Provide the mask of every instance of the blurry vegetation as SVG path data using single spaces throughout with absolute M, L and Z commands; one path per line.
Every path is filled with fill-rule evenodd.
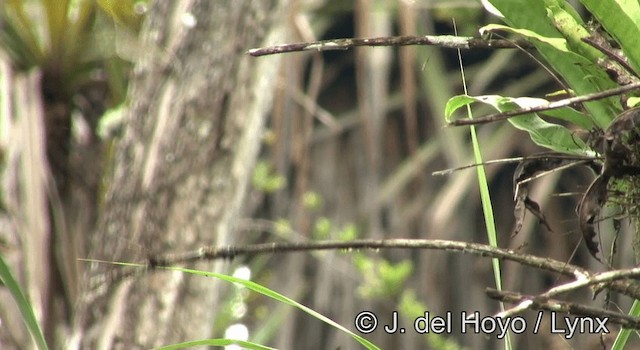
M 3 190 L 9 189 L 0 199 L 12 225 L 4 226 L 1 235 L 19 243 L 15 246 L 23 258 L 40 251 L 34 247 L 43 242 L 32 242 L 37 237 L 46 241 L 52 256 L 37 254 L 37 260 L 24 260 L 16 265 L 10 258 L 16 253 L 6 255 L 12 265 L 0 272 L 0 276 L 15 299 L 32 335 L 41 350 L 46 347 L 42 333 L 50 342 L 53 336 L 50 331 L 69 314 L 70 310 L 43 310 L 40 304 L 36 310 L 48 316 L 39 327 L 49 327 L 40 332 L 29 300 L 37 297 L 34 286 L 50 279 L 55 289 L 41 294 L 51 303 L 56 303 L 76 293 L 75 254 L 84 255 L 85 241 L 66 230 L 71 227 L 81 231 L 83 237 L 88 237 L 93 228 L 99 198 L 97 194 L 103 165 L 102 136 L 97 129 L 104 111 L 123 104 L 127 89 L 129 71 L 133 64 L 117 54 L 117 37 L 135 41 L 143 19 L 146 1 L 42 0 L 9 0 L 0 2 L 0 64 L 3 68 L 0 78 L 3 89 L 0 93 L 0 131 L 2 135 L 2 154 L 9 153 L 11 166 L 16 166 L 18 154 L 26 165 L 29 160 L 28 148 L 41 147 L 30 143 L 42 136 L 50 171 L 36 175 L 37 180 L 46 182 L 48 211 L 14 212 L 30 202 L 24 198 L 41 199 L 40 189 L 29 181 L 27 168 L 3 168 Z M 33 111 L 41 111 L 44 124 L 41 136 L 34 131 L 29 141 L 20 133 L 28 118 L 36 126 L 41 116 Z M 35 220 L 48 232 L 33 232 L 20 228 L 26 224 L 35 225 Z M 37 77 L 35 84 L 26 92 L 24 83 L 17 83 L 33 76 Z M 79 197 L 85 200 L 77 212 L 71 212 Z M 3 304 L 3 317 L 12 316 L 11 309 Z M 48 277 L 23 272 L 43 270 Z M 46 168 L 43 164 L 30 164 L 31 169 Z M 10 270 L 25 290 L 18 289 Z M 6 180 L 13 176 L 20 176 L 16 184 Z M 80 217 L 78 222 L 65 221 Z M 25 95 L 30 102 L 24 106 Z M 25 224 L 22 220 L 34 221 Z
M 537 101 L 516 96 L 540 96 L 566 88 L 582 95 L 618 85 L 597 65 L 602 55 L 579 41 L 559 44 L 544 37 L 565 38 L 575 29 L 589 32 L 589 16 L 582 7 L 574 9 L 562 1 L 489 1 L 501 10 L 509 26 L 489 27 L 530 38 L 538 47 L 542 58 L 568 86 L 561 86 L 529 56 L 516 50 L 463 52 L 470 96 L 451 97 L 462 93 L 455 53 L 431 47 L 365 48 L 353 51 L 285 55 L 281 75 L 281 87 L 270 118 L 262 158 L 254 169 L 252 181 L 257 200 L 246 214 L 251 220 L 268 222 L 270 230 L 250 230 L 233 244 L 279 240 L 381 238 L 427 238 L 485 242 L 477 186 L 473 172 L 459 172 L 445 179 L 430 176 L 433 171 L 474 162 L 467 130 L 443 128 L 445 112 L 450 119 L 457 109 L 481 101 L 473 115 L 498 110 L 508 110 Z M 259 285 L 268 286 L 301 303 L 293 306 L 305 311 L 305 304 L 350 329 L 354 314 L 364 309 L 398 310 L 407 322 L 429 310 L 438 313 L 473 310 L 489 316 L 499 309 L 484 296 L 484 288 L 493 282 L 489 262 L 466 256 L 450 256 L 436 252 L 409 253 L 381 251 L 261 257 L 247 262 L 258 283 L 234 287 L 214 329 L 220 333 L 232 322 L 246 322 L 255 341 L 264 344 L 322 344 L 324 348 L 338 348 L 354 342 L 343 334 L 327 338 L 328 330 L 313 323 L 322 317 L 306 318 L 289 311 L 289 301 Z M 93 133 L 104 138 L 116 132 L 134 53 L 125 56 L 141 27 L 146 1 L 35 1 L 6 0 L 0 7 L 0 49 L 20 71 L 38 67 L 43 71 L 42 89 L 52 126 L 49 149 L 69 151 L 73 110 L 81 110 Z M 359 1 L 299 1 L 291 10 L 290 42 L 341 37 L 368 37 L 407 34 L 453 34 L 453 17 L 460 35 L 475 35 L 478 27 L 501 20 L 491 16 L 475 1 Z M 552 195 L 556 192 L 584 192 L 593 174 L 574 170 L 568 176 L 550 175 L 533 189 L 556 231 L 550 234 L 529 218 L 518 237 L 508 238 L 514 220 L 511 184 L 513 167 L 487 168 L 501 246 L 599 268 L 581 248 L 573 255 L 581 239 L 574 212 L 575 197 Z M 617 98 L 585 104 L 585 110 L 565 108 L 550 117 L 518 117 L 510 122 L 479 127 L 480 143 L 485 160 L 532 154 L 543 147 L 568 153 L 593 154 L 585 131 L 595 124 L 605 129 L 623 107 Z M 369 338 L 384 348 L 496 348 L 497 342 L 482 335 L 407 335 L 401 341 L 377 331 Z M 624 33 L 616 24 L 618 13 L 606 12 L 594 0 L 582 2 L 630 57 L 633 68 L 640 67 L 637 44 L 639 25 Z M 527 292 L 545 290 L 555 277 L 546 274 L 534 275 L 520 266 L 508 265 L 503 270 L 505 289 Z M 623 197 L 637 180 L 615 184 L 627 214 L 635 214 L 638 198 Z M 554 344 L 554 337 L 524 335 L 515 342 L 538 348 Z M 77 98 L 99 88 L 103 92 L 93 113 Z M 50 153 L 61 177 L 66 174 L 67 153 Z M 600 343 L 596 335 L 574 340 L 577 348 Z M 247 294 L 247 287 L 274 298 L 272 304 Z M 631 237 L 620 235 L 619 247 L 630 246 Z M 619 264 L 632 260 L 629 252 L 620 252 Z M 560 16 L 569 20 L 562 29 L 553 19 Z M 581 293 L 574 300 L 591 301 L 590 293 Z M 630 302 L 611 296 L 612 300 L 626 308 Z M 622 23 L 629 24 L 637 20 L 631 15 Z
M 258 189 L 263 191 L 267 193 L 273 192 L 285 186 L 285 178 L 278 174 L 274 173 L 273 169 L 266 161 L 262 161 L 257 163 L 254 170 L 253 179 L 253 185 Z
M 1 5 L 0 43 L 16 67 L 24 70 L 39 66 L 44 72 L 43 85 L 51 87 L 52 91 L 44 91 L 49 94 L 61 94 L 63 98 L 71 99 L 78 90 L 96 76 L 96 69 L 106 70 L 109 74 L 104 75 L 109 81 L 111 87 L 118 87 L 110 98 L 112 105 L 121 102 L 125 91 L 120 89 L 126 85 L 122 80 L 126 78 L 126 71 L 121 67 L 125 62 L 116 55 L 115 31 L 129 32 L 133 37 L 139 31 L 146 5 L 144 1 L 76 0 L 49 1 L 45 0 L 8 0 Z M 111 41 L 104 33 L 111 33 Z

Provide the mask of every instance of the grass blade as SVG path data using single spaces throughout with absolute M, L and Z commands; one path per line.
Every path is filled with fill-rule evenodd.
M 611 348 L 613 350 L 623 350 L 630 335 L 633 330 L 629 329 L 621 329 L 616 338 Z M 636 317 L 640 316 L 640 300 L 635 300 L 629 312 L 630 316 Z
M 6 286 L 16 302 L 19 309 L 22 315 L 23 320 L 37 345 L 38 349 L 43 350 L 49 349 L 39 326 L 32 308 L 31 304 L 22 291 L 22 290 L 16 280 L 11 273 L 9 268 L 0 254 L 0 280 Z
M 491 200 L 484 165 L 480 148 L 475 128 L 472 124 L 470 128 L 475 164 L 482 164 L 475 168 L 477 173 L 484 218 L 488 239 L 491 246 L 497 247 L 497 235 Z M 492 261 L 493 272 L 497 290 L 502 290 L 500 260 L 493 258 Z M 462 58 L 460 50 L 457 51 L 463 86 L 465 95 L 468 95 L 467 87 Z M 507 332 L 505 338 L 505 349 L 513 349 L 510 333 Z M 466 105 L 468 117 L 472 119 L 472 113 L 469 103 Z M 501 309 L 504 310 L 504 305 L 500 303 Z
M 276 350 L 273 348 L 269 347 L 258 344 L 251 342 L 238 340 L 228 339 L 205 339 L 203 340 L 191 341 L 165 346 L 155 349 L 158 350 L 171 350 L 186 349 L 198 346 L 208 346 L 223 347 L 231 345 L 240 345 L 243 349 L 258 350 Z
M 163 267 L 162 269 L 178 271 L 203 276 L 217 278 L 228 282 L 241 284 L 243 286 L 253 291 L 288 305 L 293 306 L 337 329 L 345 332 L 368 349 L 373 350 L 379 350 L 379 348 L 374 344 L 325 316 L 295 301 L 268 288 L 251 281 L 250 281 L 212 272 L 176 267 Z M 142 265 L 130 264 L 125 264 L 123 265 L 138 266 Z

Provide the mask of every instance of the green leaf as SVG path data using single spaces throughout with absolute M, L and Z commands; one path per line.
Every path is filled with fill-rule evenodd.
M 594 126 L 593 120 L 588 116 L 570 107 L 565 107 L 541 112 L 540 113 L 557 119 L 566 121 L 580 127 L 585 130 L 591 130 Z M 482 102 L 473 97 L 465 95 L 459 95 L 451 98 L 447 103 L 445 110 L 445 117 L 447 122 L 451 122 L 453 113 L 460 108 L 474 102 Z M 537 98 L 522 97 L 517 99 L 521 107 L 543 105 L 551 103 L 548 100 Z
M 563 108 L 548 110 L 539 113 L 541 114 L 561 120 L 563 120 L 580 127 L 584 130 L 590 130 L 594 128 L 594 123 L 592 119 L 588 116 L 572 108 L 568 107 L 563 107 Z
M 640 74 L 640 45 L 638 45 L 638 38 L 640 38 L 640 3 L 636 0 L 581 0 L 582 3 L 606 30 L 620 45 L 625 55 L 628 59 L 636 74 Z
M 490 24 L 479 28 L 481 33 L 489 32 L 499 30 L 515 33 L 523 36 L 529 39 L 534 39 L 542 43 L 547 44 L 556 49 L 560 51 L 570 52 L 567 45 L 567 40 L 563 38 L 558 38 L 546 37 L 539 34 L 534 31 L 526 29 L 520 29 L 512 28 L 508 26 L 497 24 Z
M 477 101 L 477 98 L 466 95 L 459 95 L 451 98 L 447 101 L 445 108 L 445 119 L 447 122 L 451 122 L 453 113 L 460 108 L 468 105 L 472 103 Z
M 585 57 L 595 64 L 601 59 L 605 58 L 604 54 L 581 40 L 581 39 L 589 36 L 589 32 L 583 25 L 582 21 L 574 11 L 569 12 L 574 9 L 563 3 L 565 7 L 560 4 L 549 4 L 547 7 L 548 15 L 552 23 L 555 27 L 565 38 L 571 50 Z
M 0 254 L 0 281 L 5 285 L 16 302 L 22 316 L 22 318 L 37 345 L 38 349 L 44 350 L 48 349 L 46 342 L 37 321 L 30 302 L 22 292 L 22 290 L 16 280 L 11 273 L 9 268 Z
M 329 239 L 332 228 L 332 225 L 331 220 L 326 217 L 321 217 L 314 223 L 314 227 L 313 234 L 314 239 Z
M 601 91 L 618 86 L 607 75 L 604 71 L 597 66 L 593 61 L 577 52 L 566 43 L 566 38 L 555 26 L 552 19 L 548 16 L 549 6 L 560 6 L 566 14 L 572 15 L 575 11 L 567 11 L 563 1 L 553 0 L 489 0 L 489 2 L 505 16 L 504 21 L 511 27 L 510 31 L 518 33 L 528 38 L 554 70 L 558 72 L 578 96 Z M 616 98 L 609 98 L 585 103 L 585 107 L 599 127 L 605 128 L 610 122 L 622 109 Z M 571 28 L 571 22 L 564 22 L 563 33 L 580 32 L 579 28 Z M 565 41 L 564 45 L 560 44 L 559 39 Z
M 536 115 L 529 114 L 508 119 L 516 128 L 528 132 L 532 140 L 538 145 L 558 152 L 582 155 L 592 155 L 592 153 L 580 138 L 574 137 L 570 130 L 560 125 L 549 123 L 540 118 Z
M 562 125 L 550 123 L 537 116 L 535 113 L 525 115 L 511 118 L 507 120 L 517 128 L 528 132 L 533 142 L 543 147 L 559 152 L 583 155 L 592 155 L 593 152 L 588 147 L 581 139 L 574 137 L 572 132 Z M 489 95 L 473 97 L 472 96 L 460 95 L 452 98 L 447 105 L 445 115 L 449 119 L 456 109 L 470 104 L 474 102 L 478 102 L 490 105 L 502 112 L 549 103 L 543 99 L 523 97 L 521 98 L 513 98 L 496 95 Z M 564 120 L 575 122 L 579 125 L 589 127 L 591 124 L 587 117 L 576 111 L 567 108 L 549 113 Z
M 630 108 L 638 106 L 640 103 L 640 97 L 629 97 L 627 101 L 627 106 Z

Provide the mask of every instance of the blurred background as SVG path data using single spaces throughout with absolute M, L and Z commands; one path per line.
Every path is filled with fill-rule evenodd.
M 441 239 L 487 243 L 476 173 L 473 167 L 439 177 L 431 173 L 474 163 L 468 127 L 445 127 L 444 107 L 448 99 L 463 92 L 460 64 L 457 51 L 432 47 L 361 47 L 352 50 L 282 54 L 274 94 L 245 206 L 230 244 L 241 245 L 263 242 L 400 238 Z M 2 4 L 3 61 L 18 73 L 42 67 L 42 92 L 45 102 L 47 155 L 67 221 L 86 231 L 93 230 L 99 210 L 104 162 L 123 126 L 119 120 L 134 66 L 142 60 L 166 60 L 161 51 L 140 44 L 140 28 L 148 2 L 125 2 L 133 12 L 118 12 L 116 2 L 98 1 L 90 20 L 67 29 L 39 26 L 27 30 L 18 26 L 21 22 L 8 3 Z M 354 316 L 365 309 L 377 313 L 381 324 L 390 324 L 392 311 L 399 311 L 399 321 L 406 325 L 426 311 L 438 316 L 451 311 L 456 325 L 462 311 L 493 315 L 501 308 L 484 294 L 485 288 L 495 286 L 490 259 L 439 251 L 382 250 L 265 255 L 226 263 L 224 272 L 249 278 L 298 301 L 354 331 Z M 278 44 L 338 38 L 408 35 L 450 35 L 477 36 L 480 26 L 501 22 L 474 0 L 360 0 L 356 1 L 294 0 L 286 8 L 285 41 Z M 512 179 L 516 164 L 486 166 L 500 246 L 600 270 L 582 246 L 575 206 L 594 176 L 587 168 L 553 173 L 533 182 L 531 195 L 542 207 L 553 233 L 528 214 L 519 235 L 510 237 L 514 225 Z M 221 288 L 222 301 L 213 325 L 215 338 L 246 333 L 251 341 L 284 349 L 349 349 L 361 347 L 348 336 L 287 305 L 270 300 L 234 285 Z M 536 59 L 519 49 L 462 51 L 462 63 L 470 95 L 541 96 L 562 89 Z M 453 334 L 386 334 L 380 329 L 365 337 L 384 349 L 496 349 L 503 344 L 493 336 L 460 333 L 454 328 Z M 542 151 L 525 134 L 504 121 L 477 127 L 484 161 L 522 156 Z M 503 289 L 528 294 L 540 293 L 563 279 L 555 275 L 505 262 L 503 266 Z M 517 348 L 600 348 L 601 342 L 610 343 L 612 335 L 581 335 L 571 340 L 545 331 L 535 335 L 530 330 L 512 338 Z M 76 30 L 74 51 L 38 50 L 37 38 L 55 30 Z M 19 267 L 21 259 L 10 252 L 21 241 L 4 230 L 2 240 L 5 258 Z M 40 26 L 38 1 L 24 1 L 23 15 Z M 593 304 L 590 292 L 566 294 L 566 300 Z M 71 4 L 77 20 L 83 20 L 84 7 Z M 494 112 L 480 107 L 473 110 L 474 117 Z M 4 135 L 3 154 L 8 155 L 10 135 Z M 523 315 L 532 326 L 537 313 L 527 312 Z M 629 301 L 612 299 L 623 310 L 628 309 Z M 542 330 L 549 330 L 549 316 L 545 315 Z M 5 228 L 14 215 L 5 211 Z M 7 321 L 5 309 L 2 326 L 19 322 Z M 599 295 L 595 304 L 603 305 L 605 296 Z M 627 244 L 622 234 L 618 245 Z
M 467 169 L 444 176 L 432 176 L 432 172 L 474 163 L 469 129 L 444 127 L 444 105 L 451 96 L 464 93 L 457 51 L 433 47 L 363 48 L 347 51 L 286 54 L 280 90 L 270 119 L 260 166 L 268 167 L 282 182 L 281 189 L 254 192 L 256 210 L 249 216 L 275 222 L 278 239 L 419 238 L 487 242 L 475 169 Z M 435 251 L 383 251 L 350 253 L 324 252 L 320 254 L 270 257 L 265 263 L 265 276 L 254 266 L 257 282 L 280 286 L 292 296 L 346 326 L 361 309 L 378 312 L 387 323 L 395 309 L 408 323 L 425 310 L 437 314 L 479 311 L 483 316 L 497 313 L 500 305 L 484 296 L 485 287 L 494 287 L 490 259 Z M 300 3 L 300 12 L 292 16 L 292 42 L 337 38 L 406 35 L 450 35 L 477 36 L 481 25 L 501 22 L 483 9 L 479 1 L 363 1 L 350 4 L 332 1 Z M 593 175 L 584 168 L 551 174 L 534 182 L 532 197 L 539 202 L 554 232 L 549 232 L 528 213 L 522 232 L 510 239 L 514 223 L 512 181 L 515 164 L 487 166 L 500 246 L 589 267 L 593 263 L 580 244 L 580 234 L 574 208 Z M 561 88 L 537 61 L 520 50 L 474 50 L 461 52 L 469 95 L 543 96 Z M 479 335 L 387 335 L 379 331 L 367 337 L 384 348 L 454 348 L 493 349 L 499 346 L 494 337 Z M 522 132 L 503 122 L 477 127 L 484 160 L 523 156 L 542 151 Z M 275 334 L 285 349 L 301 347 L 300 339 L 329 348 L 346 346 L 340 335 L 305 326 L 311 321 L 304 314 L 288 315 Z M 504 266 L 504 289 L 538 293 L 558 282 L 558 277 L 506 262 Z M 520 348 L 584 348 L 600 346 L 599 336 L 582 336 L 569 341 L 557 335 L 541 334 L 534 336 L 529 332 L 514 338 Z M 590 295 L 567 295 L 570 300 L 588 302 Z M 274 241 L 273 231 L 259 236 L 261 241 Z M 473 111 L 475 116 L 493 112 L 479 107 Z M 526 313 L 529 325 L 533 325 L 535 313 Z M 247 230 L 247 239 L 255 238 L 255 231 Z M 264 324 L 258 318 L 252 329 Z

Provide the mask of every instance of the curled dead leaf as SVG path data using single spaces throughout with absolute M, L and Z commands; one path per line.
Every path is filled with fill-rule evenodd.
M 590 254 L 599 261 L 602 262 L 597 256 L 599 250 L 597 241 L 595 240 L 596 234 L 595 226 L 596 226 L 598 216 L 607 199 L 607 187 L 609 180 L 608 176 L 601 175 L 594 180 L 588 188 L 579 204 L 578 209 L 580 228 L 586 245 Z
M 515 203 L 514 209 L 515 225 L 511 235 L 512 237 L 518 234 L 522 227 L 526 211 L 528 210 L 539 219 L 539 220 L 549 231 L 553 232 L 538 203 L 533 200 L 528 196 L 529 192 L 529 182 L 541 173 L 552 172 L 556 169 L 593 160 L 587 158 L 571 156 L 557 152 L 545 152 L 530 156 L 519 163 L 514 173 L 513 182 L 514 199 Z

